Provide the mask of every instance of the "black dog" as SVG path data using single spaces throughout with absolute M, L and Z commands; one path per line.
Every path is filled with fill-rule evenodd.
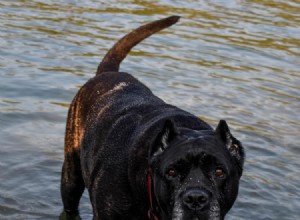
M 239 180 L 242 174 L 244 158 L 244 152 L 241 143 L 232 136 L 225 121 L 221 120 L 215 131 L 205 122 L 193 115 L 174 106 L 168 104 L 152 94 L 150 90 L 136 79 L 127 73 L 118 72 L 120 63 L 124 59 L 131 48 L 150 35 L 177 22 L 180 17 L 172 16 L 143 26 L 130 33 L 117 42 L 107 54 L 99 66 L 96 76 L 88 81 L 80 90 L 74 99 L 69 110 L 66 130 L 65 145 L 65 158 L 62 171 L 61 192 L 65 211 L 70 215 L 77 214 L 79 201 L 86 186 L 88 190 L 93 208 L 94 219 L 109 220 L 125 219 L 132 220 L 160 219 L 165 220 L 183 220 L 222 219 L 232 206 L 238 193 Z

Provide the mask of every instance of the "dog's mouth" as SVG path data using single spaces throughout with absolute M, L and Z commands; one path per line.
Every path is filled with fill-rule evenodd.
M 175 202 L 175 206 L 174 207 L 172 216 L 172 220 L 222 220 L 223 218 L 221 217 L 219 204 L 216 202 L 211 203 L 207 209 L 205 210 L 189 210 L 183 207 L 181 202 Z
M 223 218 L 222 219 L 219 213 L 203 213 L 199 214 L 195 214 L 189 215 L 190 214 L 184 215 L 180 218 L 178 216 L 174 218 L 171 219 L 174 220 L 222 220 Z

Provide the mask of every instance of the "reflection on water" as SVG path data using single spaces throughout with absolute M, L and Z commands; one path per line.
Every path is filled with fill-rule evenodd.
M 37 1 L 5 0 L 0 2 L 0 179 L 0 219 L 58 219 L 62 207 L 59 189 L 60 173 L 63 157 L 63 144 L 66 115 L 69 104 L 79 87 L 94 74 L 98 63 L 107 50 L 119 38 L 137 26 L 152 20 L 175 14 L 182 16 L 181 21 L 176 25 L 148 39 L 133 50 L 121 67 L 123 71 L 130 72 L 151 88 L 159 96 L 168 102 L 190 111 L 214 125 L 222 118 L 228 120 L 234 134 L 242 140 L 247 150 L 247 159 L 238 199 L 226 219 L 298 219 L 300 202 L 299 177 L 300 162 L 299 158 L 300 104 L 300 40 L 300 1 L 264 0 L 241 1 L 235 0 L 202 1 L 182 1 L 176 0 L 148 1 L 130 0 L 123 3 L 119 1 L 101 1 L 88 0 L 84 2 L 74 1 Z M 81 202 L 81 219 L 92 219 L 92 214 L 88 196 L 85 194 Z

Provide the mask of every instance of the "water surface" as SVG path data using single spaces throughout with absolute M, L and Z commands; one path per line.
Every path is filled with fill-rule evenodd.
M 241 140 L 246 148 L 247 156 L 244 175 L 241 180 L 239 197 L 226 219 L 275 219 L 288 220 L 299 219 L 300 195 L 300 150 L 299 146 L 300 118 L 300 2 L 296 0 L 255 0 L 181 1 L 177 0 L 147 1 L 130 0 L 124 1 L 116 1 L 88 0 L 84 1 L 66 0 L 25 1 L 21 0 L 1 0 L 0 7 L 0 219 L 57 219 L 62 209 L 59 190 L 60 172 L 63 160 L 63 142 L 66 116 L 69 104 L 80 86 L 93 76 L 99 62 L 108 49 L 122 36 L 140 25 L 150 21 L 171 15 L 179 15 L 183 17 L 178 24 L 148 39 L 136 47 L 122 65 L 121 70 L 131 73 L 152 89 L 154 93 L 166 101 L 193 113 L 215 126 L 219 119 L 226 119 L 230 126 L 233 134 Z M 80 210 L 82 219 L 92 219 L 92 213 L 88 196 L 85 194 L 81 202 Z

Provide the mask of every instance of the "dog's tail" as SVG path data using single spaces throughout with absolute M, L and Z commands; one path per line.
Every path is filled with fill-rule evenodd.
M 120 64 L 124 58 L 125 58 L 132 48 L 146 38 L 159 31 L 172 25 L 178 21 L 180 17 L 178 16 L 171 16 L 166 18 L 149 23 L 138 28 L 126 35 L 117 42 L 108 52 L 105 56 L 102 61 L 99 65 L 97 70 L 97 74 L 110 71 L 114 72 L 118 72 Z

